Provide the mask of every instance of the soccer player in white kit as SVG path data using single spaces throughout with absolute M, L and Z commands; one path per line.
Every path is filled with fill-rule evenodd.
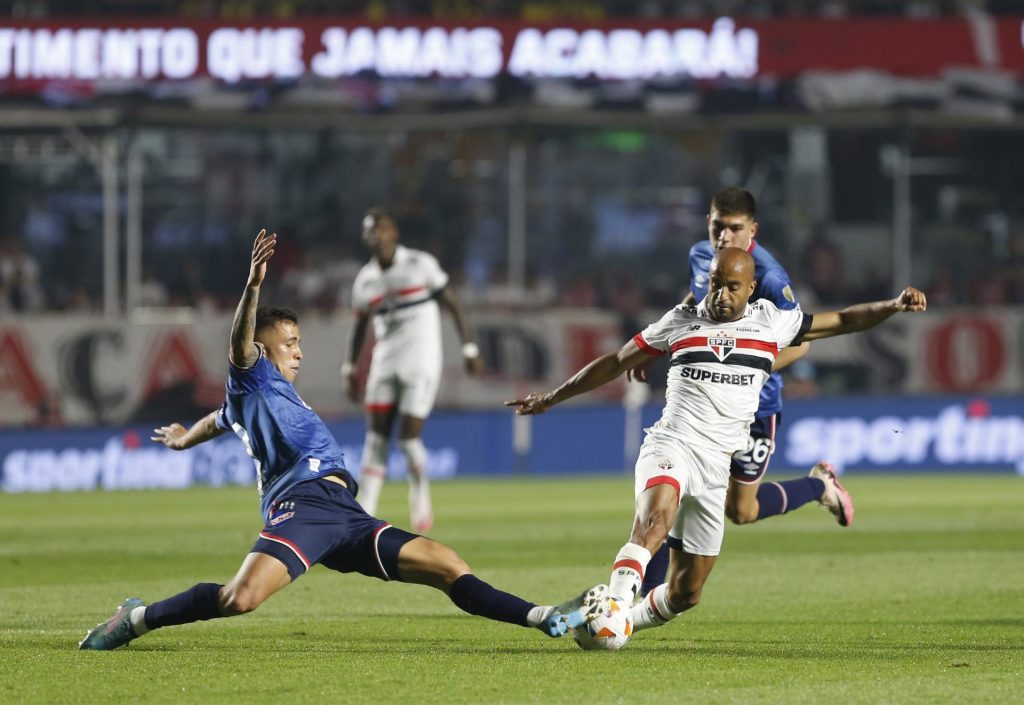
M 554 405 L 605 384 L 654 355 L 672 354 L 664 409 L 660 420 L 648 430 L 635 467 L 635 516 L 630 539 L 616 555 L 606 593 L 629 600 L 637 596 L 648 561 L 668 535 L 671 551 L 668 581 L 654 588 L 632 611 L 634 630 L 660 625 L 698 604 L 703 586 L 719 555 L 723 537 L 731 454 L 746 443 L 747 430 L 758 406 L 759 396 L 779 349 L 801 342 L 860 331 L 876 326 L 897 312 L 926 310 L 925 294 L 908 286 L 896 299 L 851 306 L 842 311 L 809 315 L 798 309 L 781 310 L 768 300 L 748 301 L 756 285 L 754 259 L 742 249 L 728 248 L 718 251 L 711 264 L 709 294 L 695 305 L 678 305 L 615 352 L 597 358 L 554 391 L 507 402 L 519 414 L 540 414 Z M 577 602 L 586 610 L 586 593 L 560 607 Z
M 423 426 L 432 409 L 440 384 L 443 363 L 440 306 L 451 312 L 459 332 L 466 369 L 471 374 L 480 374 L 483 366 L 463 308 L 448 284 L 449 278 L 432 254 L 399 245 L 399 231 L 393 217 L 381 207 L 369 210 L 362 222 L 362 239 L 374 255 L 355 277 L 352 298 L 357 320 L 341 372 L 349 398 L 358 402 L 356 363 L 364 343 L 368 323 L 372 318 L 375 341 L 365 392 L 367 427 L 361 466 L 359 502 L 368 513 L 375 514 L 386 473 L 389 441 L 394 422 L 398 418 L 398 444 L 406 461 L 409 490 L 410 521 L 415 532 L 425 532 L 432 526 L 433 516 L 426 468 L 427 454 L 421 438 Z

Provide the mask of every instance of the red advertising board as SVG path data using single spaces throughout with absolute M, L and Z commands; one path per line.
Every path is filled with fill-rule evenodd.
M 308 76 L 332 79 L 368 72 L 397 77 L 489 78 L 505 73 L 522 77 L 623 79 L 788 77 L 809 70 L 845 71 L 870 68 L 908 76 L 937 76 L 947 67 L 995 68 L 1024 74 L 1023 18 L 861 19 L 836 21 L 804 19 L 748 20 L 725 18 L 695 23 L 650 22 L 534 25 L 511 21 L 465 23 L 410 21 L 373 24 L 350 18 L 260 22 L 237 24 L 147 19 L 108 21 L 17 22 L 0 25 L 0 82 L 10 91 L 56 80 L 95 82 L 182 80 L 207 76 L 229 83 L 254 80 L 293 80 Z

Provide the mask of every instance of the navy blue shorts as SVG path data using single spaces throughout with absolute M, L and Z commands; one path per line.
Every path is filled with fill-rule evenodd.
M 756 417 L 751 424 L 746 448 L 733 453 L 730 474 L 733 480 L 742 484 L 756 484 L 761 480 L 767 470 L 770 459 L 775 449 L 775 434 L 782 417 L 781 413 L 763 417 Z
M 398 554 L 402 546 L 418 536 L 395 527 L 366 513 L 348 489 L 330 480 L 318 479 L 297 484 L 272 505 L 268 519 L 251 551 L 273 556 L 285 564 L 293 581 L 316 563 L 340 572 L 355 572 L 385 580 L 398 580 Z

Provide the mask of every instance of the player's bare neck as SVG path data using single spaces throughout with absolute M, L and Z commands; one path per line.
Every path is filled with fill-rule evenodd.
M 388 269 L 394 263 L 396 248 L 389 249 L 391 250 L 378 252 L 377 257 L 378 262 L 381 269 Z
M 709 311 L 708 313 L 708 317 L 717 322 L 722 323 L 729 323 L 737 321 L 742 318 L 745 312 L 745 308 L 744 311 L 742 311 L 736 315 L 729 317 L 720 317 L 716 316 L 713 312 Z

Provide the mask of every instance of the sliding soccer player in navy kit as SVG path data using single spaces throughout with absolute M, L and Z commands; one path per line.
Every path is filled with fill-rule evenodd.
M 473 575 L 464 561 L 449 547 L 397 528 L 366 513 L 356 501 L 357 485 L 345 467 L 341 450 L 318 415 L 297 394 L 293 385 L 302 360 L 297 315 L 287 309 L 257 308 L 260 287 L 278 238 L 261 231 L 254 244 L 247 286 L 236 311 L 230 336 L 229 371 L 225 404 L 187 429 L 177 423 L 157 429 L 152 439 L 174 450 L 186 449 L 232 430 L 241 439 L 255 464 L 265 526 L 233 579 L 226 584 L 200 583 L 183 592 L 147 606 L 138 598 L 126 598 L 115 615 L 90 631 L 79 645 L 82 650 L 107 650 L 120 647 L 150 631 L 164 627 L 248 613 L 318 563 L 338 572 L 358 572 L 371 577 L 427 585 L 445 592 L 458 608 L 490 619 L 537 628 L 550 636 L 559 636 L 582 621 L 575 605 L 568 607 L 539 606 L 494 588 Z
M 761 484 L 774 450 L 774 440 L 782 415 L 782 380 L 777 371 L 807 351 L 805 342 L 801 349 L 792 348 L 780 352 L 773 372 L 761 390 L 758 409 L 750 426 L 746 445 L 732 456 L 725 515 L 735 524 L 746 524 L 789 512 L 815 500 L 834 515 L 841 526 L 850 526 L 854 515 L 853 499 L 839 481 L 832 465 L 822 461 L 812 467 L 807 477 Z M 800 310 L 799 304 L 787 272 L 767 249 L 755 242 L 758 226 L 756 218 L 756 201 L 750 192 L 737 186 L 719 190 L 712 198 L 708 218 L 708 238 L 695 243 L 689 251 L 690 289 L 682 304 L 689 305 L 703 300 L 709 289 L 709 268 L 716 254 L 729 246 L 749 252 L 755 263 L 755 289 L 749 300 L 768 300 L 781 310 Z M 669 561 L 668 545 L 658 550 L 648 566 L 642 590 L 643 594 L 663 582 Z M 634 377 L 642 380 L 646 376 L 642 373 Z

